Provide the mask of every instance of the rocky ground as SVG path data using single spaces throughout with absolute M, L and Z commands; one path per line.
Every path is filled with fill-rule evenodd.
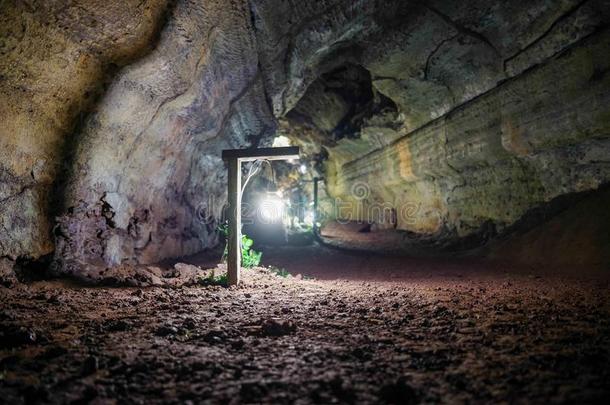
M 112 402 L 309 403 L 530 402 L 602 402 L 610 396 L 610 301 L 608 277 L 552 275 L 527 269 L 509 274 L 502 268 L 482 263 L 364 256 L 321 249 L 316 252 L 304 248 L 267 255 L 267 261 L 303 276 L 283 277 L 263 268 L 244 271 L 244 283 L 236 289 L 204 284 L 177 288 L 136 288 L 84 287 L 61 281 L 43 281 L 0 288 L 0 397 L 5 403 L 54 402 Z

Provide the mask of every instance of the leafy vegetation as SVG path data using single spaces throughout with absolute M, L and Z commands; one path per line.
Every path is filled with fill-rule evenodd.
M 286 278 L 287 277 L 291 276 L 291 275 L 288 271 L 283 268 L 280 268 L 272 266 L 268 268 L 270 269 L 269 270 L 277 276 Z
M 215 274 L 214 270 L 212 270 L 212 274 L 211 272 L 207 277 L 199 279 L 199 284 L 207 286 L 210 285 L 216 285 L 225 286 L 225 288 L 228 284 L 228 277 L 226 273 L 225 273 L 218 275 Z
M 254 241 L 245 234 L 241 238 L 241 263 L 244 268 L 250 268 L 258 266 L 260 263 L 262 255 L 262 252 L 258 252 L 253 249 L 252 248 Z M 228 252 L 228 224 L 223 224 L 218 227 L 218 231 L 225 237 L 225 247 L 222 258 L 224 262 L 227 258 Z
M 262 252 L 258 252 L 253 249 L 252 250 L 253 240 L 249 238 L 245 235 L 242 235 L 242 266 L 246 268 L 250 268 L 258 266 L 260 263 L 262 255 Z

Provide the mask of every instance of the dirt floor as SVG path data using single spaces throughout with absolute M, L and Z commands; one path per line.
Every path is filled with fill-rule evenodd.
M 0 289 L 0 396 L 5 403 L 37 402 L 150 403 L 160 402 L 225 403 L 318 403 L 523 402 L 605 403 L 610 397 L 610 284 L 607 274 L 594 273 L 572 276 L 529 268 L 515 269 L 473 260 L 439 260 L 367 255 L 307 247 L 265 251 L 264 261 L 299 276 L 284 278 L 266 269 L 245 270 L 243 284 L 237 288 L 198 285 L 179 288 L 85 288 L 58 281 L 44 281 Z M 202 256 L 191 259 L 203 265 L 211 258 Z

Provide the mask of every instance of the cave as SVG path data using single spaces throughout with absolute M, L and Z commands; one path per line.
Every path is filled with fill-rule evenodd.
M 608 0 L 455 1 L 447 0 L 105 0 L 0 0 L 0 396 L 5 403 L 396 403 L 606 403 L 610 397 L 610 4 Z M 226 151 L 249 153 L 299 149 L 290 159 L 255 158 L 232 167 Z M 232 259 L 241 264 L 240 281 L 231 278 Z

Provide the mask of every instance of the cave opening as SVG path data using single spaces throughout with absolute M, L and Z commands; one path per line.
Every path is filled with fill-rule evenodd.
M 218 1 L 156 0 L 43 2 L 0 0 L 0 396 L 6 403 L 292 403 L 403 404 L 460 402 L 605 403 L 610 396 L 610 147 L 610 6 L 607 0 L 504 2 L 497 0 L 448 1 L 374 0 L 248 0 Z
M 344 138 L 356 138 L 360 136 L 360 130 L 368 119 L 382 114 L 397 113 L 397 106 L 392 100 L 376 90 L 373 86 L 370 72 L 361 66 L 350 64 L 346 64 L 320 75 L 307 89 L 304 95 L 286 115 L 286 119 L 294 126 L 300 124 L 328 135 L 328 139 L 320 142 L 327 144 L 332 144 Z

